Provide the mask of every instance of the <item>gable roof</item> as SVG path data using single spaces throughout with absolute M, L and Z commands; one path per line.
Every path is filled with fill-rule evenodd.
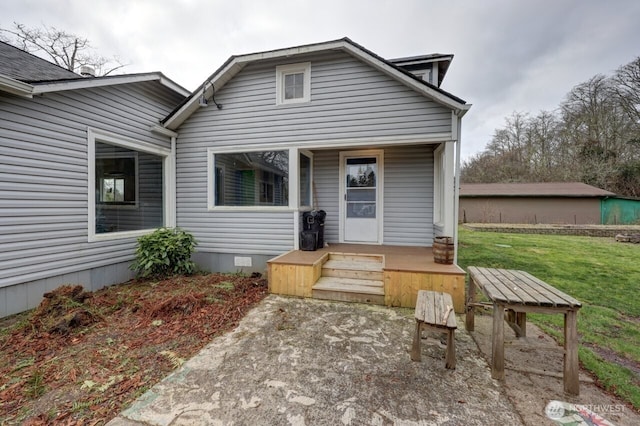
M 81 79 L 83 77 L 73 72 L 4 42 L 0 42 L 0 74 L 12 79 L 27 83 L 47 80 L 66 79 Z
M 469 183 L 460 185 L 460 197 L 605 197 L 614 196 L 614 193 L 592 186 L 579 182 L 552 182 L 550 183 Z
M 164 86 L 184 96 L 189 95 L 189 91 L 168 78 L 162 72 L 149 72 L 147 73 L 138 73 L 96 77 L 82 77 L 79 79 L 69 79 L 46 81 L 42 81 L 32 84 L 33 88 L 33 94 L 48 93 L 52 92 L 70 90 L 117 85 L 151 81 L 157 81 Z
M 99 77 L 82 77 L 75 79 L 63 79 L 26 83 L 0 75 L 0 92 L 4 91 L 12 94 L 29 98 L 39 94 L 63 91 L 136 83 L 156 81 L 163 86 L 179 94 L 184 97 L 188 96 L 190 92 L 186 89 L 165 76 L 160 72 L 151 72 L 147 73 L 127 74 Z
M 159 72 L 128 74 L 98 77 L 84 77 L 4 42 L 0 42 L 0 90 L 20 96 L 29 97 L 38 94 L 60 91 L 152 81 L 157 81 L 162 85 L 185 97 L 189 95 L 189 91 L 168 78 Z
M 208 99 L 212 94 L 212 86 L 217 92 L 248 64 L 258 61 L 289 57 L 297 55 L 333 50 L 343 51 L 357 58 L 437 102 L 450 108 L 462 117 L 470 107 L 465 101 L 417 77 L 406 70 L 379 56 L 360 45 L 345 37 L 337 40 L 249 54 L 232 56 L 172 112 L 161 123 L 167 128 L 175 130 L 194 112 L 199 108 L 199 99 L 204 89 L 204 96 Z

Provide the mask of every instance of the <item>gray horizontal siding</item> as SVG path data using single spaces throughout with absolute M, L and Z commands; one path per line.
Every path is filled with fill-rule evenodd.
M 256 253 L 273 253 L 282 252 L 292 247 L 292 213 L 232 212 L 207 211 L 207 148 L 294 142 L 302 148 L 319 142 L 354 138 L 407 137 L 421 137 L 431 134 L 449 133 L 451 129 L 451 114 L 450 110 L 426 98 L 388 76 L 344 53 L 333 53 L 294 58 L 288 63 L 311 61 L 311 103 L 276 106 L 276 66 L 284 64 L 271 61 L 248 65 L 216 94 L 216 101 L 223 105 L 223 109 L 201 108 L 188 118 L 178 130 L 177 159 L 177 224 L 191 231 L 202 241 L 198 250 Z M 326 210 L 325 239 L 330 242 L 338 242 L 338 170 L 338 151 L 316 151 L 314 159 L 314 169 L 318 208 Z M 390 210 L 389 239 L 400 244 L 420 243 L 427 244 L 433 231 L 426 226 L 412 239 L 404 234 L 405 228 L 398 224 L 402 216 Z M 424 203 L 416 202 L 415 209 L 423 209 Z
M 317 203 L 316 209 L 326 210 L 327 214 L 325 221 L 324 237 L 326 242 L 339 242 L 339 193 L 340 189 L 339 172 L 339 151 L 318 151 L 314 153 L 314 180 Z
M 181 98 L 156 83 L 141 83 L 114 87 L 108 87 L 49 93 L 30 99 L 26 99 L 0 94 L 0 288 L 74 273 L 132 260 L 135 238 L 88 243 L 88 202 L 87 127 L 111 132 L 119 136 L 170 148 L 170 139 L 150 133 L 149 128 L 174 108 Z
M 130 262 L 121 262 L 105 266 L 57 275 L 51 275 L 47 278 L 34 280 L 17 285 L 6 287 L 0 287 L 0 318 L 27 310 L 38 306 L 42 300 L 43 294 L 65 284 L 79 284 L 84 286 L 86 290 L 95 291 L 107 285 L 124 282 L 133 277 L 132 271 L 128 267 Z
M 216 94 L 216 100 L 224 105 L 224 109 L 203 108 L 192 115 L 179 129 L 180 140 L 186 144 L 203 142 L 208 139 L 210 144 L 258 144 L 296 141 L 304 146 L 305 142 L 367 137 L 421 135 L 451 132 L 450 110 L 425 98 L 404 85 L 346 54 L 335 53 L 328 55 L 309 58 L 311 62 L 311 103 L 275 106 L 275 61 L 249 65 Z
M 431 246 L 433 241 L 433 145 L 422 145 L 407 147 L 397 147 L 385 149 L 384 166 L 384 243 L 391 245 Z
M 183 200 L 177 203 L 178 226 L 193 233 L 198 243 L 197 252 L 211 252 L 245 254 L 264 254 L 275 255 L 293 249 L 293 214 L 289 212 L 234 212 L 206 211 L 206 206 L 202 208 L 190 207 L 197 203 L 188 203 Z

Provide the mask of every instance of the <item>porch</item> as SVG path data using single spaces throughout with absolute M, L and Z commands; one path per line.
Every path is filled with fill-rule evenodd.
M 270 293 L 303 297 L 377 304 L 398 307 L 415 307 L 418 290 L 430 290 L 446 292 L 452 295 L 455 313 L 463 313 L 465 304 L 465 271 L 456 265 L 440 264 L 434 262 L 431 247 L 424 247 L 333 243 L 328 246 L 314 251 L 292 250 L 268 261 L 268 280 Z

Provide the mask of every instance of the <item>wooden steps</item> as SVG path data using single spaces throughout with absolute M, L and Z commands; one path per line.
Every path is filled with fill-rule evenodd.
M 376 255 L 343 254 L 331 253 L 322 268 L 321 277 L 312 288 L 313 298 L 363 303 L 384 304 L 383 261 L 383 256 Z

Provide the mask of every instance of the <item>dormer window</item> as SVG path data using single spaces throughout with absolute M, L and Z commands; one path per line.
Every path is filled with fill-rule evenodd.
M 276 67 L 276 103 L 279 105 L 283 104 L 302 103 L 310 102 L 310 74 L 311 62 L 301 63 L 285 65 Z

